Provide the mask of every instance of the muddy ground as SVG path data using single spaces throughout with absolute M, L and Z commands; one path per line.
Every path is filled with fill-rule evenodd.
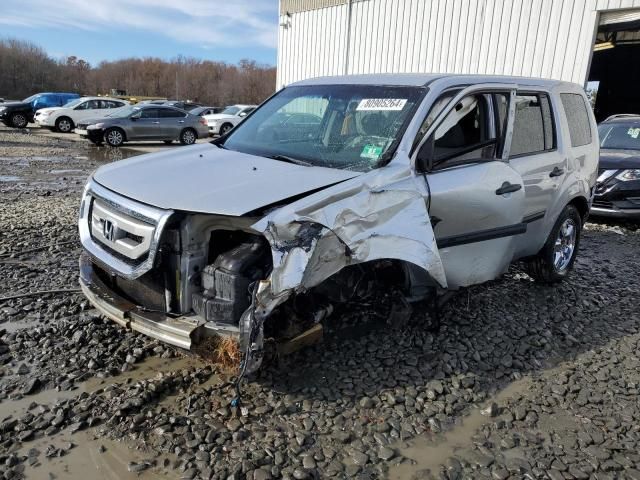
M 502 279 L 460 292 L 444 308 L 440 331 L 429 331 L 426 312 L 418 312 L 409 323 L 389 325 L 384 310 L 372 305 L 347 308 L 329 320 L 324 343 L 268 364 L 243 387 L 241 409 L 230 406 L 234 395 L 227 372 L 198 358 L 120 328 L 98 316 L 77 291 L 77 258 L 80 250 L 75 225 L 80 192 L 87 175 L 102 163 L 137 153 L 91 148 L 83 143 L 0 129 L 0 475 L 4 478 L 213 478 L 220 479 L 319 478 L 431 478 L 640 479 L 640 282 L 640 231 L 633 225 L 587 224 L 574 274 L 556 288 L 536 284 L 516 265 Z

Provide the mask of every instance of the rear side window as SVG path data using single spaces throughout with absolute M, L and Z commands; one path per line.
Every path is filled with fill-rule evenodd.
M 592 140 L 590 123 L 586 104 L 582 95 L 565 93 L 560 95 L 570 132 L 571 144 L 574 147 L 590 144 Z
M 161 113 L 161 117 L 166 118 L 182 118 L 186 116 L 186 113 L 178 110 L 170 109 L 161 109 L 160 112 Z
M 547 94 L 518 94 L 515 98 L 515 112 L 510 156 L 527 155 L 551 150 L 555 148 L 555 144 L 552 114 Z

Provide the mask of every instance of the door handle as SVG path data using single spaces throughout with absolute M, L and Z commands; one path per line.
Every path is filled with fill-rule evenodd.
M 495 193 L 497 195 L 502 195 L 507 193 L 511 193 L 519 190 L 522 188 L 522 184 L 512 184 L 508 181 L 503 183 L 501 187 L 496 190 Z
M 186 122 L 184 120 L 180 120 L 180 121 L 177 122 L 180 123 L 182 124 Z
M 564 174 L 564 169 L 556 166 L 549 174 L 549 178 L 550 176 L 551 178 L 560 176 Z
M 153 121 L 155 122 L 152 122 L 152 124 L 158 124 L 161 122 L 157 121 Z

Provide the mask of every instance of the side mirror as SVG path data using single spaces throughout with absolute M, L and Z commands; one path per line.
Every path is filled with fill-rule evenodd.
M 245 112 L 241 112 L 239 115 L 239 117 L 244 117 L 248 114 Z
M 421 146 L 417 156 L 416 162 L 417 172 L 429 172 L 432 170 L 433 166 L 434 149 L 435 141 L 432 134 Z
M 135 121 L 139 119 L 140 117 L 141 119 L 141 114 L 138 113 L 133 115 L 129 118 L 133 121 Z

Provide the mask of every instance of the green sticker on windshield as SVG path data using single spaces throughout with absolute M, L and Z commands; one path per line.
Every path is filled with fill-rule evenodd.
M 382 153 L 383 147 L 374 145 L 365 145 L 360 155 L 361 158 L 378 159 Z

